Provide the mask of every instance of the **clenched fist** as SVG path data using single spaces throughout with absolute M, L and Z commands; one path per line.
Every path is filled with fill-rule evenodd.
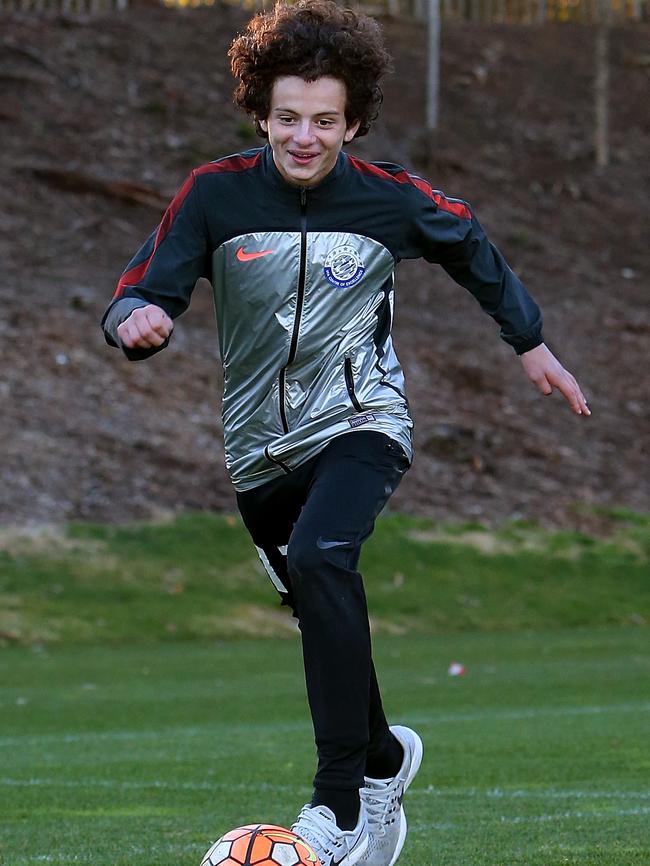
M 164 310 L 156 305 L 151 304 L 143 307 L 136 308 L 125 321 L 118 326 L 117 333 L 123 345 L 128 348 L 153 348 L 161 346 L 170 335 L 173 329 L 172 319 L 166 314 Z

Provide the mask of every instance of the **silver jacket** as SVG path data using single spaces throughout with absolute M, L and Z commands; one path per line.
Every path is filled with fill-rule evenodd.
M 287 185 L 276 170 L 269 146 L 214 162 L 195 170 L 175 196 L 161 223 L 128 266 L 102 322 L 108 343 L 118 346 L 117 327 L 137 307 L 154 302 L 175 318 L 187 307 L 196 279 L 206 277 L 212 281 L 224 379 L 223 414 L 226 466 L 237 491 L 246 491 L 292 469 L 318 452 L 334 437 L 360 429 L 382 431 L 398 442 L 411 460 L 411 419 L 405 394 L 403 373 L 392 345 L 395 264 L 402 258 L 422 256 L 442 264 L 502 326 L 502 337 L 520 353 L 541 343 L 541 318 L 538 308 L 487 238 L 466 203 L 449 199 L 397 166 L 367 163 L 341 153 L 335 168 L 319 186 L 308 190 Z M 157 350 L 123 350 L 135 361 Z

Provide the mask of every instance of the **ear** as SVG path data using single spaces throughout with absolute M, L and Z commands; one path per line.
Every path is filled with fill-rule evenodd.
M 258 122 L 260 127 L 264 133 L 268 134 L 268 121 L 265 119 L 258 119 Z
M 344 135 L 344 142 L 347 143 L 351 141 L 354 137 L 360 126 L 360 121 L 356 121 L 348 126 Z

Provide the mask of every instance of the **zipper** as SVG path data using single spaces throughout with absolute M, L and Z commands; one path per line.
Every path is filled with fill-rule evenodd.
M 282 425 L 285 433 L 290 432 L 286 413 L 285 401 L 286 391 L 286 370 L 293 362 L 296 356 L 305 292 L 307 244 L 307 218 L 306 214 L 307 198 L 307 191 L 303 186 L 300 190 L 300 234 L 301 232 L 299 279 L 295 314 L 288 358 L 279 375 L 279 406 Z
M 346 387 L 351 401 L 354 407 L 358 412 L 362 412 L 363 408 L 356 395 L 354 386 L 354 382 L 351 357 L 345 355 L 344 364 L 344 372 Z

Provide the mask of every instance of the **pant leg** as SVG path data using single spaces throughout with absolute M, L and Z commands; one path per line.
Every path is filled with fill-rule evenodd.
M 318 768 L 313 784 L 320 789 L 353 789 L 362 786 L 371 730 L 374 747 L 379 748 L 390 736 L 383 712 L 372 661 L 367 607 L 362 578 L 357 569 L 361 546 L 373 531 L 376 518 L 399 483 L 409 464 L 401 447 L 384 435 L 374 432 L 359 431 L 334 439 L 323 451 L 314 466 L 308 495 L 297 519 L 288 543 L 288 572 L 301 630 L 306 682 L 318 753 Z
M 308 461 L 289 474 L 281 476 L 252 490 L 236 494 L 239 511 L 256 548 L 261 561 L 274 587 L 281 596 L 282 604 L 290 606 L 297 617 L 291 582 L 287 568 L 287 546 L 295 524 L 308 495 L 314 466 L 318 460 L 318 456 Z

